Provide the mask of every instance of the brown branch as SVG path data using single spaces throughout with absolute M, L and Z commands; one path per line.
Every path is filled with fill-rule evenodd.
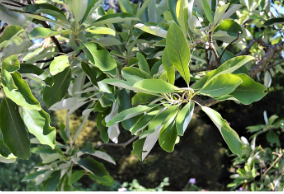
M 226 48 L 225 48 L 220 56 L 220 60 L 227 49 L 228 49 L 230 45 L 231 45 L 239 39 L 240 37 L 241 32 L 239 30 L 237 38 L 228 44 Z
M 212 50 L 215 56 L 217 64 L 217 66 L 220 66 L 220 59 L 213 43 L 212 32 L 209 32 L 209 49 Z M 209 68 L 212 69 L 211 63 L 210 65 L 209 63 Z
M 207 100 L 203 100 L 197 96 L 195 96 L 194 95 L 193 100 L 199 103 L 200 105 L 209 107 L 214 105 L 218 103 L 220 101 L 215 100 L 214 98 L 210 98 Z M 197 112 L 202 109 L 201 108 L 200 106 L 197 106 L 194 111 L 195 112 Z
M 97 146 L 97 148 L 104 147 L 102 146 L 107 146 L 122 147 L 124 148 L 136 140 L 139 136 L 134 136 L 134 137 L 127 141 L 128 142 L 116 144 L 114 143 L 104 143 L 100 145 Z
M 257 43 L 266 48 L 268 48 L 270 45 L 263 41 L 259 39 L 256 38 L 252 40 L 246 48 L 237 54 L 235 55 L 238 56 L 243 55 L 247 53 L 248 51 L 249 53 L 249 51 L 254 44 L 254 43 L 258 42 Z
M 51 36 L 52 41 L 53 41 L 57 48 L 59 52 L 63 52 L 63 50 L 58 40 L 53 36 Z M 42 21 L 40 21 L 40 25 L 41 23 L 43 27 L 51 29 L 49 28 L 51 28 L 46 22 Z
M 274 56 L 275 54 L 284 50 L 284 42 L 280 42 L 280 43 L 273 45 L 268 46 L 268 49 L 266 53 L 260 61 L 249 71 L 250 77 L 254 77 L 258 72 L 262 71 L 265 67 L 270 61 Z
M 284 62 L 284 59 L 280 60 L 280 61 L 270 65 L 263 70 L 267 70 L 280 64 Z

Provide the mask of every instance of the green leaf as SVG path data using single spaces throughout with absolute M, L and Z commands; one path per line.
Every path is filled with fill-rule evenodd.
M 50 76 L 51 75 L 38 67 L 38 66 L 30 64 L 22 64 L 18 72 L 22 74 L 34 74 L 36 75 L 42 80 L 49 86 L 52 86 L 54 82 L 53 78 Z
M 140 139 L 134 142 L 133 145 L 133 149 L 131 153 L 133 155 L 139 156 L 138 157 L 138 158 L 141 162 L 142 160 L 143 146 L 144 146 L 145 138 L 144 139 Z
M 85 157 L 87 158 L 84 158 L 78 161 L 78 163 L 82 168 L 95 175 L 99 177 L 103 177 L 107 175 L 109 175 L 104 166 L 102 163 L 98 162 L 90 157 Z
M 59 128 L 59 134 L 61 138 L 62 138 L 66 145 L 69 141 L 69 139 L 67 133 L 65 129 L 65 124 L 64 126 L 63 121 L 61 121 Z
M 15 90 L 11 90 L 5 85 L 5 81 L 1 83 L 6 96 L 8 97 L 18 105 L 28 109 L 32 109 L 41 110 L 41 107 L 38 101 L 33 95 L 28 85 L 24 79 L 22 79 L 21 74 L 16 71 L 17 72 L 15 72 L 11 74 L 14 81 L 15 86 L 19 89 Z
M 127 119 L 132 118 L 145 112 L 153 108 L 158 105 L 149 105 L 147 106 L 143 105 L 139 105 L 139 106 L 131 108 L 128 109 L 121 112 L 116 115 L 108 122 L 106 126 L 109 127 L 110 127 L 119 122 L 123 121 Z
M 81 66 L 83 70 L 87 75 L 92 83 L 93 84 L 97 86 L 97 71 L 95 67 L 93 66 L 89 66 L 87 63 L 81 62 Z
M 187 37 L 188 31 L 188 27 L 189 29 L 188 22 L 188 17 L 189 19 L 188 10 L 188 0 L 178 0 L 176 7 L 176 11 L 177 19 L 181 28 L 183 31 L 184 35 L 186 35 Z
M 243 56 L 239 56 L 228 60 L 215 70 L 211 72 L 209 79 L 208 77 L 208 81 L 209 81 L 215 77 L 221 74 L 229 73 L 233 73 L 234 72 L 241 67 L 247 63 L 255 59 L 253 58 L 255 57 L 245 55 Z
M 205 15 L 209 22 L 212 23 L 213 21 L 212 14 L 211 13 L 211 9 L 207 1 L 208 0 L 200 0 L 202 1 L 202 5 L 204 10 Z
M 53 61 L 51 62 L 50 67 L 50 72 L 53 76 L 61 72 L 65 69 L 70 66 L 69 60 L 67 55 L 60 55 L 62 56 L 55 57 Z
M 80 23 L 82 23 L 96 10 L 100 5 L 100 4 L 104 2 L 104 0 L 90 0 L 86 11 L 84 16 Z
M 62 30 L 58 31 L 52 30 L 48 28 L 40 27 L 36 27 L 38 28 L 34 28 L 29 34 L 30 39 L 39 38 L 45 38 L 53 36 L 62 35 L 66 35 L 71 33 L 73 31 L 69 30 Z
M 105 27 L 95 27 L 97 28 L 87 29 L 86 30 L 86 31 L 94 34 L 98 34 L 109 35 L 115 36 L 116 35 L 116 31 L 113 30 L 113 29 Z
M 88 174 L 89 178 L 91 178 L 91 179 L 96 181 L 100 184 L 107 186 L 113 186 L 114 184 L 115 183 L 113 178 L 109 175 L 108 175 L 101 177 L 97 176 L 93 174 Z
M 144 24 L 140 23 L 139 23 L 134 26 L 134 27 L 139 29 L 150 34 L 164 38 L 166 38 L 167 32 L 167 31 L 162 29 L 161 27 L 157 26 L 148 26 Z
M 180 89 L 167 82 L 163 80 L 157 79 L 145 79 L 135 83 L 133 86 L 134 87 L 146 92 L 147 93 L 170 93 L 180 91 Z
M 146 79 L 151 79 L 151 76 L 144 71 L 140 69 L 133 67 L 126 67 L 121 70 L 122 77 L 125 79 L 129 82 L 134 84 L 135 83 L 141 80 Z
M 140 54 L 142 53 L 137 52 L 136 56 L 139 60 L 138 64 L 140 69 L 146 72 L 146 73 L 150 74 L 150 71 L 148 63 L 144 56 L 145 55 Z
M 14 73 L 16 71 L 20 69 L 20 63 L 18 59 L 18 56 L 17 55 L 13 55 L 3 60 L 2 65 L 2 70 L 5 70 L 10 73 Z
M 21 182 L 23 182 L 33 180 L 38 177 L 38 176 L 43 174 L 49 170 L 40 170 L 42 171 L 37 171 L 28 175 L 23 178 Z
M 115 69 L 117 65 L 116 62 L 108 51 L 104 47 L 99 44 L 95 43 L 88 42 L 83 45 L 85 45 L 84 52 L 86 55 L 86 56 L 91 62 L 93 64 L 97 67 L 102 71 L 105 72 L 114 71 L 114 73 L 111 73 L 115 75 Z
M 123 13 L 133 13 L 133 11 L 131 3 L 129 0 L 118 0 L 121 10 Z
M 187 128 L 192 118 L 193 113 L 194 109 L 194 105 L 196 105 L 191 101 L 187 103 L 179 112 L 176 119 L 176 130 L 177 128 L 178 135 L 183 136 L 185 131 Z
M 64 71 L 53 76 L 54 81 L 54 85 L 50 87 L 46 86 L 44 89 L 43 94 L 43 100 L 48 107 L 50 107 L 57 102 L 61 101 L 61 100 L 65 95 L 68 89 L 71 79 L 71 68 L 69 67 L 64 70 Z
M 68 181 L 69 186 L 70 185 L 76 182 L 82 178 L 85 173 L 85 171 L 83 170 L 79 170 L 81 171 L 73 171 L 73 172 Z
M 172 16 L 172 17 L 176 23 L 177 24 L 179 24 L 177 17 L 176 10 L 177 4 L 177 0 L 168 0 L 168 5 L 170 12 Z
M 167 50 L 167 47 L 166 47 L 163 52 L 162 57 L 162 62 L 164 70 L 168 73 L 167 74 L 168 82 L 173 85 L 174 85 L 175 79 L 175 69 L 172 63 L 170 62 Z
M 119 105 L 118 110 L 118 112 L 121 112 L 130 108 L 131 108 L 130 94 L 126 91 L 128 90 L 123 89 L 121 90 L 120 90 L 118 94 L 117 101 Z M 131 119 L 128 119 L 124 121 L 122 121 L 122 125 L 125 129 L 129 130 L 135 123 L 133 119 L 134 118 L 129 118 Z
M 213 97 L 217 97 L 229 94 L 235 90 L 242 82 L 242 78 L 241 80 L 239 77 L 232 74 L 221 74 L 211 79 L 210 80 L 210 81 L 206 83 L 205 87 L 204 87 L 198 92 L 202 95 L 207 95 Z
M 8 157 L 11 153 L 8 147 L 7 147 L 2 139 L 0 139 L 0 154 L 5 157 Z
M 214 16 L 214 25 L 216 25 L 221 19 L 225 12 L 229 6 L 230 4 L 228 3 L 226 4 L 221 6 L 217 8 L 215 13 Z
M 150 121 L 155 118 L 159 111 L 157 110 L 150 112 L 144 115 L 142 115 L 142 117 L 134 124 L 130 130 L 132 134 L 138 133 L 140 131 L 147 127 Z
M 19 26 L 12 25 L 5 28 L 5 29 L 0 38 L 0 49 L 1 49 L 7 45 L 8 41 L 13 40 L 13 38 L 17 36 L 19 33 L 23 31 L 23 30 L 24 29 Z
M 60 170 L 57 170 L 53 172 L 52 173 L 48 178 L 43 184 L 43 191 L 55 191 L 60 182 L 60 178 L 61 172 Z
M 55 147 L 56 128 L 50 126 L 50 116 L 43 110 L 39 111 L 35 110 L 29 110 L 24 108 L 23 111 L 22 115 L 24 122 L 26 125 L 30 133 L 32 133 L 39 140 L 41 144 L 45 144 L 48 145 L 54 149 Z
M 134 15 L 130 13 L 117 13 L 115 14 L 110 14 L 103 16 L 91 24 L 90 26 L 96 26 L 108 24 L 118 23 L 128 21 L 140 21 L 140 19 Z
M 236 37 L 238 36 L 238 33 L 240 30 L 241 34 L 240 33 L 241 37 L 244 33 L 240 25 L 236 22 L 233 20 L 227 19 L 219 25 L 215 30 L 214 32 L 223 31 L 227 33 L 228 35 Z M 214 38 L 214 33 L 213 36 Z M 207 0 L 203 0 L 205 1 Z
M 105 117 L 109 114 L 109 110 L 105 110 L 107 111 L 101 112 L 98 113 L 96 123 L 97 121 L 97 127 L 100 132 L 100 138 L 105 142 L 103 143 L 108 143 L 109 141 L 109 139 L 107 131 L 108 128 L 104 125 L 106 125 L 105 122 Z
M 86 10 L 87 12 L 88 4 L 88 0 L 82 0 L 78 1 L 74 0 L 70 0 L 69 3 L 69 7 L 73 14 L 75 19 L 76 23 L 79 23 L 82 18 L 83 20 Z
M 116 79 L 105 79 L 101 82 L 108 84 L 119 87 L 120 88 L 124 88 L 130 90 L 136 91 L 139 89 L 134 88 L 132 83 L 127 82 L 127 81 Z
M 140 92 L 136 94 L 132 99 L 132 105 L 135 106 L 144 104 L 148 104 L 152 102 L 156 99 L 158 99 L 156 98 L 158 97 L 153 95 Z
M 187 43 L 187 41 L 181 29 L 177 24 L 173 23 L 169 28 L 166 40 L 166 45 L 167 43 L 166 49 L 168 56 L 168 57 L 170 61 L 173 65 L 179 72 L 182 77 L 183 77 L 187 84 L 189 84 L 190 80 L 189 68 L 188 65 L 190 61 L 190 55 L 191 55 L 189 47 Z
M 273 130 L 269 130 L 267 134 L 266 132 L 266 137 L 268 142 L 272 144 L 274 144 L 274 143 L 278 146 L 280 146 L 280 142 L 278 136 Z
M 265 21 L 263 25 L 266 26 L 278 24 L 283 24 L 284 22 L 284 18 L 270 18 L 272 19 L 267 19 L 269 20 Z M 1 44 L 1 40 L 0 42 Z
M 42 146 L 41 145 L 36 147 L 31 148 L 31 152 L 33 153 L 40 154 L 51 154 L 49 155 L 53 154 L 58 153 L 50 147 L 48 146 L 44 146 L 46 145 Z
M 258 101 L 263 98 L 266 94 L 267 89 L 262 85 L 261 84 L 256 82 L 248 76 L 244 74 L 235 74 L 235 76 L 238 76 L 243 82 L 235 89 L 236 90 L 229 95 L 234 97 L 242 103 L 242 104 L 247 105 L 252 104 L 250 103 Z
M 174 146 L 178 135 L 177 130 L 175 124 L 175 122 L 172 122 L 171 124 L 166 127 L 163 127 L 160 132 L 159 137 L 159 143 L 162 149 L 168 152 L 172 152 L 174 150 Z
M 9 99 L 5 97 L 2 101 L 0 107 L 0 126 L 3 137 L 3 140 L 5 144 L 13 154 L 19 158 L 23 159 L 27 159 L 31 156 L 30 149 L 30 141 L 28 137 L 28 134 L 25 128 L 25 125 L 19 113 L 19 109 L 17 105 L 12 101 Z
M 238 135 L 229 125 L 227 121 L 223 119 L 219 113 L 212 109 L 208 107 L 201 106 L 202 110 L 207 114 L 217 127 L 219 130 L 225 141 L 229 147 L 229 148 L 232 152 L 236 154 L 240 157 L 242 156 L 242 143 Z

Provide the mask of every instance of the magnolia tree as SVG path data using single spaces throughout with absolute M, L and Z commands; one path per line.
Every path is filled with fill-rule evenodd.
M 229 100 L 246 105 L 261 100 L 265 95 L 275 73 L 284 72 L 281 66 L 283 61 L 281 53 L 284 48 L 282 24 L 284 20 L 281 12 L 281 2 L 277 1 L 272 3 L 268 0 L 235 0 L 231 1 L 201 0 L 146 0 L 137 4 L 132 3 L 128 0 L 118 0 L 120 13 L 113 9 L 105 10 L 102 5 L 105 0 L 0 0 L 1 36 L 0 40 L 1 58 L 1 92 L 3 97 L 0 108 L 0 162 L 11 163 L 19 159 L 28 160 L 32 152 L 40 155 L 42 162 L 36 165 L 36 172 L 25 177 L 23 181 L 35 180 L 36 184 L 43 184 L 43 190 L 73 190 L 72 184 L 85 175 L 101 184 L 110 186 L 115 182 L 102 163 L 95 160 L 98 158 L 115 164 L 115 160 L 102 149 L 105 146 L 126 146 L 132 144 L 133 148 L 132 154 L 137 156 L 143 162 L 156 143 L 167 152 L 173 152 L 175 146 L 184 135 L 194 113 L 204 111 L 216 126 L 231 152 L 241 159 L 248 146 L 244 138 L 240 138 L 223 117 L 209 106 Z M 96 112 L 96 122 L 103 144 L 99 145 L 92 141 L 81 149 L 74 144 L 90 114 Z M 83 105 L 87 107 L 82 113 L 82 122 L 74 135 L 70 133 L 68 117 Z M 65 127 L 62 123 L 59 129 L 51 126 L 48 111 L 68 110 Z M 39 100 L 35 98 L 26 80 L 32 80 L 42 87 Z M 134 137 L 125 143 L 117 141 L 121 130 L 128 130 Z M 62 142 L 56 142 L 56 136 L 61 136 Z

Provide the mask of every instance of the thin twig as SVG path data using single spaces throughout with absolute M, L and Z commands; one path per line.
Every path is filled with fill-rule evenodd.
M 284 62 L 284 59 L 282 59 L 282 60 L 271 65 L 270 65 L 263 70 L 267 70 L 280 64 Z
M 238 56 L 243 55 L 247 53 L 256 42 L 262 46 L 266 48 L 270 47 L 268 46 L 270 45 L 265 42 L 259 39 L 256 38 L 252 40 L 247 47 L 237 54 L 235 55 Z
M 213 41 L 212 32 L 209 32 L 209 49 L 212 50 L 215 56 L 217 64 L 217 66 L 220 66 L 220 59 L 213 43 Z M 210 70 L 212 68 L 210 63 Z
M 14 0 L 11 0 L 9 1 L 19 5 L 23 7 L 27 5 L 24 4 Z
M 237 38 L 228 44 L 226 48 L 225 48 L 220 56 L 220 59 L 222 59 L 222 57 L 225 52 L 229 47 L 231 45 L 239 39 L 240 37 L 241 32 L 239 30 Z
M 57 48 L 59 52 L 63 52 L 63 50 L 59 42 L 55 37 L 56 36 L 51 36 L 52 41 L 53 41 Z M 44 21 L 40 21 L 40 23 L 41 23 L 43 27 L 48 28 L 50 29 L 51 27 Z
M 278 155 L 277 159 L 273 162 L 271 166 L 264 172 L 261 178 L 261 179 L 264 178 L 265 174 L 272 168 L 283 155 L 283 153 L 279 154 L 281 155 Z
M 97 146 L 97 148 L 103 147 L 104 146 L 108 146 L 121 147 L 125 148 L 125 147 L 135 141 L 139 136 L 134 136 L 134 137 L 127 141 L 128 142 L 116 144 L 114 143 L 104 143 L 100 145 Z

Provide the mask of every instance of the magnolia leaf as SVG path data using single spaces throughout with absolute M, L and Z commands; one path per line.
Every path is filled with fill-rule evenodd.
M 190 61 L 190 55 L 191 55 L 187 41 L 181 29 L 177 24 L 173 23 L 169 28 L 166 40 L 166 45 L 167 43 L 166 49 L 168 57 L 170 61 L 173 65 L 179 72 L 182 77 L 183 77 L 187 84 L 189 84 L 190 80 L 189 68 L 188 65 Z
M 126 67 L 122 69 L 121 73 L 123 78 L 127 80 L 129 82 L 134 84 L 135 83 L 144 79 L 151 79 L 151 76 L 144 71 L 140 69 L 133 67 Z
M 174 85 L 175 79 L 175 69 L 172 63 L 170 62 L 167 50 L 167 47 L 166 47 L 163 52 L 162 57 L 162 62 L 164 70 L 167 72 L 167 78 L 169 83 L 173 85 Z
M 101 177 L 97 176 L 94 174 L 88 174 L 89 178 L 91 178 L 91 179 L 96 181 L 100 184 L 107 186 L 113 186 L 114 184 L 115 183 L 113 178 L 109 175 L 108 175 Z
M 217 76 L 216 75 L 213 79 L 209 79 L 211 80 L 205 83 L 207 84 L 198 92 L 202 95 L 207 95 L 213 97 L 217 97 L 229 94 L 235 90 L 242 82 L 242 78 L 241 80 L 239 77 L 232 74 L 221 74 Z
M 192 118 L 193 113 L 194 109 L 194 105 L 196 105 L 191 101 L 187 103 L 179 112 L 176 119 L 176 127 L 178 135 L 183 136 L 185 131 L 187 128 Z
M 70 34 L 73 31 L 69 30 L 62 30 L 58 31 L 52 30 L 48 28 L 40 27 L 36 27 L 38 28 L 34 28 L 29 34 L 30 39 L 39 38 L 45 38 L 53 36 L 62 35 Z
M 9 41 L 14 39 L 19 33 L 23 31 L 23 30 L 24 29 L 19 26 L 12 25 L 5 28 L 5 29 L 0 38 L 0 49 L 3 49 L 1 48 L 5 47 L 8 42 Z M 1 6 L 0 8 L 0 14 L 1 12 Z M 1 16 L 2 18 L 2 13 Z
M 85 45 L 84 52 L 86 55 L 86 56 L 91 62 L 93 64 L 101 70 L 101 71 L 106 72 L 112 71 L 110 72 L 115 75 L 115 69 L 117 65 L 116 62 L 110 54 L 104 47 L 99 44 L 95 43 L 88 42 L 83 45 Z
M 110 35 L 115 36 L 116 34 L 116 33 L 113 29 L 105 27 L 95 27 L 97 28 L 87 29 L 86 30 L 86 31 L 94 34 L 99 34 Z
M 176 11 L 177 19 L 181 28 L 182 29 L 184 34 L 187 35 L 188 31 L 188 17 L 189 19 L 188 12 L 188 0 L 178 0 L 176 7 Z
M 236 90 L 229 95 L 232 96 L 241 102 L 242 104 L 247 105 L 252 104 L 250 103 L 258 101 L 261 99 L 266 95 L 266 88 L 262 85 L 261 84 L 256 82 L 248 76 L 244 74 L 234 74 L 237 76 L 242 79 L 243 82 L 235 89 Z
M 69 86 L 71 79 L 71 68 L 69 67 L 64 70 L 64 71 L 53 76 L 54 81 L 54 85 L 50 87 L 46 86 L 44 89 L 43 94 L 43 100 L 48 107 L 50 107 L 57 102 L 58 102 L 65 96 Z
M 133 87 L 141 90 L 146 92 L 147 93 L 169 93 L 181 91 L 180 89 L 165 81 L 160 79 L 146 79 L 139 81 L 134 84 Z
M 50 126 L 50 116 L 43 110 L 40 111 L 34 110 L 23 109 L 23 113 L 22 114 L 23 120 L 27 127 L 30 133 L 32 133 L 39 140 L 41 144 L 44 144 L 48 145 L 53 148 L 55 147 L 55 140 L 56 132 L 55 128 Z
M 139 29 L 150 34 L 164 38 L 166 38 L 167 32 L 167 31 L 158 26 L 146 26 L 145 24 L 139 23 L 134 26 L 135 27 Z
M 136 55 L 136 56 L 139 60 L 138 64 L 140 69 L 144 71 L 149 74 L 150 74 L 150 70 L 149 65 L 147 61 L 144 56 L 143 54 L 142 56 L 142 54 L 138 52 Z
M 27 160 L 30 156 L 31 155 L 30 150 L 30 141 L 28 137 L 28 134 L 25 128 L 25 125 L 19 113 L 19 109 L 18 107 L 14 102 L 7 98 L 4 98 L 1 103 L 0 108 L 0 128 L 3 136 L 3 140 L 5 144 L 14 155 L 19 158 Z
M 229 148 L 233 153 L 238 155 L 240 158 L 242 155 L 242 143 L 238 135 L 229 125 L 227 121 L 223 119 L 219 113 L 209 107 L 201 106 L 202 110 L 207 114 L 217 127 L 219 130 L 225 141 L 229 147 Z
M 57 171 L 52 172 L 48 178 L 43 184 L 43 191 L 55 191 L 60 182 L 60 178 L 61 172 L 60 170 L 55 170 Z
M 70 66 L 69 60 L 67 55 L 60 55 L 62 56 L 55 57 L 53 61 L 51 62 L 50 67 L 50 72 L 53 76 L 61 72 L 65 69 Z
M 85 172 L 84 170 L 79 170 L 81 171 L 73 171 L 73 172 L 68 181 L 68 185 L 69 183 L 70 185 L 76 182 L 82 178 L 84 176 Z
M 171 122 L 167 127 L 163 127 L 160 132 L 159 137 L 159 143 L 162 149 L 168 152 L 172 152 L 174 149 L 175 144 L 178 134 L 176 127 L 175 122 Z
M 97 26 L 101 25 L 117 23 L 121 22 L 130 21 L 137 21 L 141 20 L 134 15 L 130 13 L 117 13 L 115 14 L 110 14 L 103 16 L 95 21 L 89 26 Z
M 139 106 L 128 109 L 121 112 L 114 116 L 108 123 L 106 119 L 107 125 L 105 126 L 109 127 L 112 126 L 117 123 L 127 119 L 132 118 L 145 112 L 157 106 L 158 105 L 147 105 L 149 106 L 143 105 L 139 105 Z
M 212 23 L 213 21 L 211 11 L 211 9 L 207 1 L 208 0 L 201 0 L 205 15 L 209 22 Z
M 99 177 L 103 177 L 104 176 L 109 175 L 104 166 L 102 163 L 98 162 L 90 157 L 86 157 L 86 158 L 81 159 L 78 161 L 78 165 L 82 167 L 82 168 L 95 175 Z

